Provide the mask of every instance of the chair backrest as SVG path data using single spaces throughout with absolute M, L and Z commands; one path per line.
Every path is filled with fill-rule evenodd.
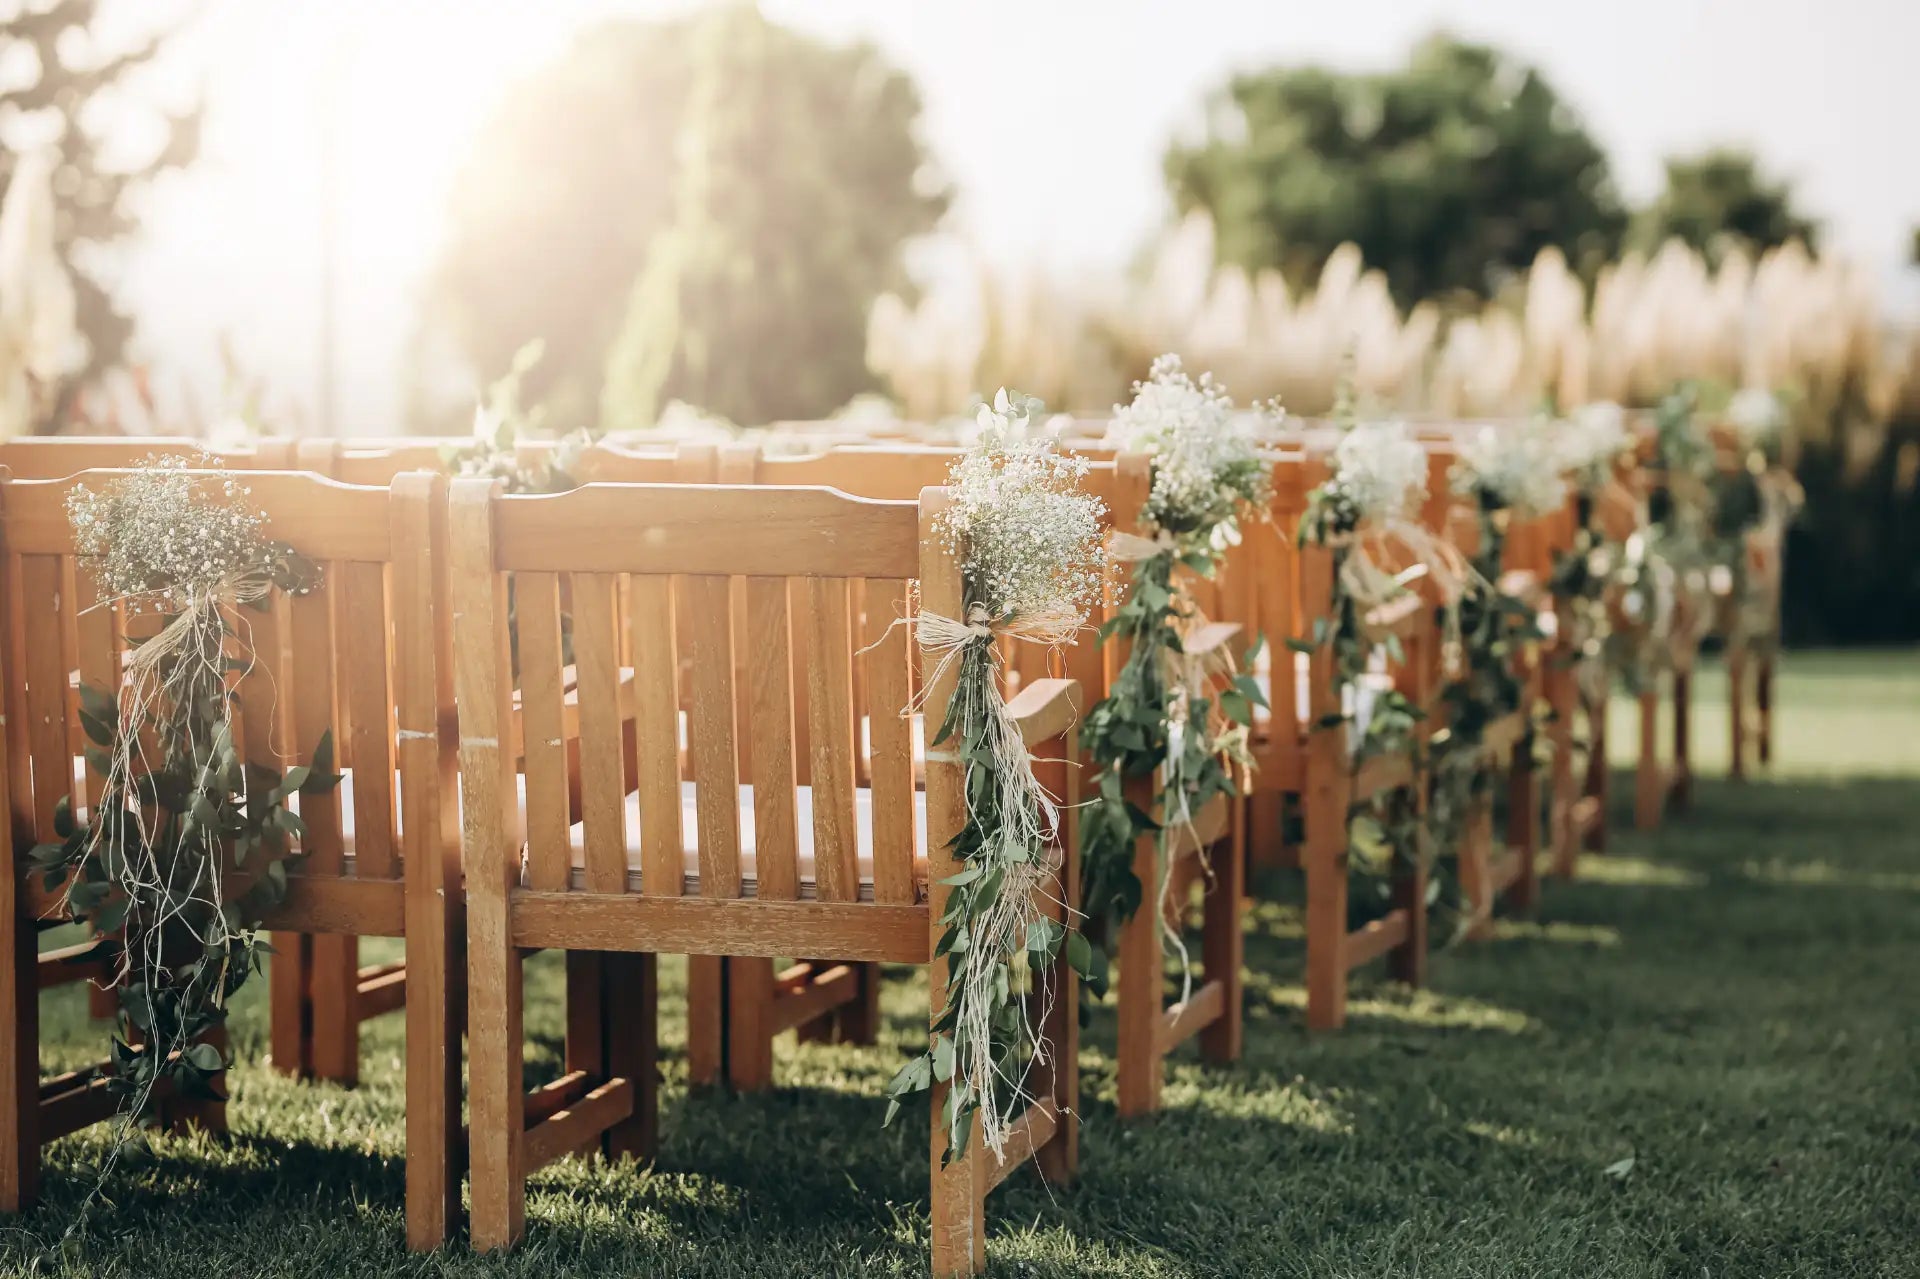
M 276 591 L 263 610 L 235 608 L 229 620 L 251 651 L 251 666 L 238 679 L 237 732 L 248 760 L 279 771 L 310 762 L 323 734 L 333 733 L 336 766 L 352 768 L 352 785 L 297 797 L 307 834 L 299 877 L 306 880 L 399 880 L 403 855 L 457 856 L 454 785 L 448 615 L 431 573 L 444 537 L 444 480 L 431 475 L 403 475 L 389 488 L 345 486 L 305 472 L 250 473 L 245 500 L 264 515 L 263 534 L 321 565 L 317 589 L 291 599 Z M 150 628 L 158 623 L 101 600 L 91 573 L 76 552 L 65 501 L 77 484 L 97 490 L 130 472 L 100 470 L 58 480 L 0 482 L 0 568 L 4 569 L 7 776 L 16 850 L 53 838 L 54 808 L 73 789 L 87 742 L 75 711 L 79 685 L 118 690 L 129 626 Z M 89 764 L 81 787 L 89 807 L 98 800 L 103 779 Z M 393 903 L 365 931 L 401 931 Z M 322 911 L 352 910 L 354 900 L 332 895 Z M 222 475 L 208 471 L 203 478 L 211 489 Z M 397 806 L 396 778 L 406 795 Z
M 628 847 L 638 843 L 643 895 L 682 896 L 687 849 L 696 849 L 699 896 L 740 898 L 750 873 L 755 897 L 786 900 L 801 895 L 800 822 L 809 822 L 816 893 L 822 901 L 855 902 L 862 895 L 856 777 L 869 777 L 872 899 L 897 906 L 916 901 L 913 745 L 904 711 L 910 696 L 907 618 L 919 580 L 919 606 L 960 616 L 958 571 L 931 520 L 937 492 L 916 503 L 865 500 L 827 489 L 596 483 L 558 495 L 509 495 L 484 480 L 453 484 L 452 580 L 470 873 L 517 875 L 513 648 L 517 647 L 529 888 L 619 895 L 630 890 Z M 582 775 L 580 876 L 573 874 L 564 738 L 566 664 L 560 639 L 563 602 L 570 613 Z M 753 862 L 743 862 L 742 785 L 752 786 Z M 806 686 L 804 758 L 795 737 L 795 681 Z M 627 776 L 637 778 L 638 830 L 627 829 Z M 802 642 L 807 656 L 798 677 L 790 654 Z M 858 722 L 868 722 L 864 768 Z M 686 667 L 685 713 L 678 671 Z M 931 775 L 951 765 L 929 758 Z
M 212 464 L 228 470 L 258 470 L 283 469 L 291 465 L 294 441 L 283 439 L 262 439 L 248 446 L 208 451 L 203 440 L 183 437 L 97 436 L 22 437 L 0 443 L 0 462 L 15 479 L 59 479 L 85 470 L 130 467 L 156 456 L 210 457 Z

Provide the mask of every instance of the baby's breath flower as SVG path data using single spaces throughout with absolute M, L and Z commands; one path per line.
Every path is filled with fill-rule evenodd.
M 1732 396 L 1726 408 L 1726 420 L 1746 448 L 1763 447 L 1778 438 L 1785 428 L 1787 417 L 1784 405 L 1775 393 L 1762 387 L 1746 387 Z
M 1594 402 L 1582 406 L 1553 428 L 1562 467 L 1575 473 L 1582 485 L 1590 487 L 1604 480 L 1611 471 L 1616 459 L 1631 446 L 1632 441 L 1626 423 L 1625 409 L 1613 402 Z
M 1564 456 L 1544 422 L 1503 429 L 1484 427 L 1464 441 L 1452 479 L 1457 492 L 1478 496 L 1482 502 L 1527 516 L 1537 516 L 1557 509 L 1567 501 L 1568 486 L 1564 474 Z
M 1238 412 L 1225 390 L 1206 372 L 1197 381 L 1186 373 L 1177 354 L 1164 354 L 1153 362 L 1148 381 L 1135 383 L 1132 403 L 1116 407 L 1106 437 L 1120 449 L 1152 455 L 1152 485 L 1144 520 L 1173 534 L 1209 532 L 1235 519 L 1242 506 L 1265 501 L 1269 471 L 1257 455 L 1257 437 L 1266 431 L 1277 410 L 1258 410 L 1251 416 Z
M 1402 421 L 1359 422 L 1342 435 L 1334 451 L 1334 483 L 1339 487 L 1346 502 L 1350 504 L 1356 524 L 1379 523 L 1399 518 L 1422 498 L 1429 472 L 1426 452 Z
M 98 492 L 78 484 L 68 496 L 67 507 L 78 553 L 90 558 L 94 577 L 105 597 L 152 601 L 163 607 L 178 607 L 215 591 L 236 576 L 260 568 L 271 552 L 262 534 L 263 517 L 242 504 L 249 491 L 233 476 L 206 477 L 189 474 L 191 468 L 212 466 L 209 459 L 171 456 L 148 459 L 134 474 L 115 479 Z
M 952 547 L 963 549 L 969 600 L 982 606 L 992 618 L 1066 612 L 1082 620 L 1100 599 L 1102 579 L 1102 503 L 1077 487 L 1089 468 L 1086 459 L 1060 454 L 1049 437 L 1025 434 L 1033 413 L 1004 390 L 978 414 L 979 439 L 953 466 L 949 479 L 952 503 L 940 519 Z

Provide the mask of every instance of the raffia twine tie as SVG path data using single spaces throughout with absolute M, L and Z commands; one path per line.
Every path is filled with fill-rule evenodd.
M 935 666 L 902 714 L 924 711 L 929 694 L 978 645 L 993 664 L 984 688 L 985 738 L 992 758 L 998 809 L 1003 821 L 990 861 L 1003 872 L 1002 886 L 987 913 L 968 921 L 972 950 L 997 957 L 1024 956 L 1030 927 L 1042 914 L 1035 897 L 1043 895 L 1061 905 L 1069 919 L 1073 906 L 1061 900 L 1046 849 L 1060 831 L 1058 802 L 1037 779 L 1020 727 L 1009 714 L 999 681 L 994 644 L 1000 638 L 1055 647 L 1071 640 L 1085 623 L 1069 609 L 1044 609 L 994 620 L 976 604 L 962 621 L 923 609 L 894 625 L 909 625 L 922 652 L 936 656 Z M 1049 1049 L 1035 1027 L 1047 1018 L 1021 1021 L 1031 1053 L 1013 1072 L 1003 1071 L 991 1053 L 992 1016 L 996 1001 L 996 963 L 968 962 L 957 996 L 957 1019 L 955 1075 L 978 1099 L 982 1141 L 1002 1163 L 1011 1126 L 998 1096 L 1003 1085 L 1022 1101 L 1031 1101 L 1024 1087 L 1027 1071 L 1048 1059 Z M 928 750 L 928 761 L 955 762 L 957 755 Z M 964 723 L 958 727 L 963 740 L 977 726 Z M 963 779 L 963 795 L 972 789 Z

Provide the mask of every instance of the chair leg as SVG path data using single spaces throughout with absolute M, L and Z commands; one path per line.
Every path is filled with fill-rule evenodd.
M 312 937 L 311 1002 L 311 1040 L 312 1072 L 315 1078 L 352 1086 L 357 1084 L 359 1050 L 358 967 L 359 938 L 337 934 L 320 934 Z
M 1348 932 L 1348 879 L 1345 816 L 1335 793 L 1310 786 L 1305 801 L 1305 843 L 1303 854 L 1306 900 L 1305 932 L 1306 936 L 1307 1022 L 1309 1030 L 1336 1030 L 1345 1024 L 1349 968 L 1346 951 Z
M 641 1161 L 651 1160 L 657 1148 L 658 1093 L 658 964 L 656 955 L 612 951 L 605 955 L 602 975 L 604 1076 L 630 1079 L 634 1090 L 633 1114 L 604 1133 L 604 1153 L 611 1159 L 628 1154 Z
M 1599 814 L 1585 837 L 1587 850 L 1602 853 L 1606 852 L 1607 834 L 1610 820 L 1611 780 L 1607 729 L 1608 701 L 1603 697 L 1597 705 L 1588 705 L 1586 711 L 1589 727 L 1590 748 L 1585 793 L 1598 800 Z
M 725 1004 L 727 1020 L 725 1039 L 726 1077 L 731 1087 L 740 1092 L 762 1091 L 772 1086 L 773 1065 L 771 1015 L 773 1011 L 775 986 L 774 960 L 761 957 L 729 957 L 725 962 Z
M 524 1130 L 525 1122 L 522 953 L 508 941 L 504 918 L 491 927 L 475 926 L 469 932 L 469 1039 L 486 1050 L 469 1054 L 471 1238 L 474 1249 L 485 1252 L 510 1246 L 524 1234 L 525 1202 Z M 486 903 L 504 916 L 504 903 Z M 471 907 L 477 913 L 482 903 L 475 901 Z
M 1476 800 L 1468 814 L 1458 858 L 1460 889 L 1468 914 L 1468 925 L 1464 935 L 1471 940 L 1486 940 L 1492 937 L 1492 887 L 1491 883 L 1492 809 L 1490 799 L 1484 796 Z
M 1664 807 L 1664 782 L 1659 756 L 1658 723 L 1658 692 L 1649 688 L 1639 693 L 1640 738 L 1640 754 L 1636 785 L 1636 829 L 1649 831 L 1658 828 Z
M 841 1043 L 870 1046 L 877 1042 L 880 1019 L 879 1003 L 883 980 L 881 964 L 868 962 L 857 965 L 859 992 L 855 998 L 836 1011 L 834 1027 L 837 1041 Z
M 0 928 L 8 932 L 0 951 L 0 1212 L 16 1213 L 31 1207 L 38 1200 L 41 1145 L 40 1136 L 38 978 L 37 935 L 30 922 L 16 913 L 12 897 L 19 881 L 9 870 L 4 883 L 0 883 Z
M 1757 665 L 1755 685 L 1756 703 L 1758 714 L 1758 734 L 1757 749 L 1758 763 L 1763 767 L 1771 764 L 1773 756 L 1773 688 L 1775 669 L 1775 658 L 1769 653 L 1761 657 Z
M 1518 911 L 1530 911 L 1537 906 L 1539 894 L 1539 848 L 1542 825 L 1541 796 L 1533 754 L 1533 738 L 1531 733 L 1514 746 L 1508 769 L 1508 803 L 1506 841 L 1509 854 L 1518 859 L 1517 875 L 1508 891 L 1512 907 Z
M 467 975 L 457 943 L 459 930 L 444 897 L 436 896 L 421 903 L 410 899 L 407 923 L 406 1076 L 406 1216 L 408 1248 L 428 1252 L 443 1245 L 460 1210 L 461 1167 L 465 1152 L 461 1129 L 461 1040 Z
M 1204 1061 L 1226 1063 L 1238 1060 L 1242 1051 L 1244 942 L 1241 907 L 1244 892 L 1246 831 L 1243 806 L 1234 805 L 1229 838 L 1205 851 L 1212 872 L 1203 907 L 1202 963 L 1205 981 L 1221 981 L 1225 998 L 1220 1017 L 1200 1030 L 1199 1047 Z
M 1163 965 L 1160 936 L 1161 916 L 1157 838 L 1151 831 L 1135 840 L 1134 871 L 1144 888 L 1141 904 L 1120 929 L 1119 952 L 1117 1076 L 1118 1110 L 1121 1117 L 1137 1117 L 1159 1108 L 1163 1068 L 1157 1044 L 1157 1032 L 1163 1016 Z
M 269 962 L 269 1048 L 273 1069 L 298 1079 L 312 1076 L 311 1042 L 311 1009 L 308 994 L 311 965 L 311 935 L 277 931 L 270 936 L 274 952 Z
M 1572 666 L 1557 664 L 1548 673 L 1553 720 L 1549 731 L 1551 759 L 1548 787 L 1550 815 L 1547 827 L 1553 874 L 1570 878 L 1576 871 L 1577 855 L 1571 817 L 1576 793 L 1573 760 L 1573 726 L 1578 704 L 1577 677 Z
M 707 1088 L 720 1082 L 726 1069 L 727 978 L 726 961 L 722 956 L 688 956 L 687 967 L 687 1057 L 690 1086 Z
M 1743 780 L 1746 775 L 1746 695 L 1747 651 L 1744 645 L 1736 642 L 1730 647 L 1727 658 L 1728 703 L 1730 722 L 1730 742 L 1729 775 L 1733 780 Z
M 1055 1105 L 1056 1135 L 1036 1152 L 1036 1164 L 1043 1179 L 1054 1185 L 1066 1185 L 1077 1178 L 1079 1151 L 1079 977 L 1066 960 L 1064 945 L 1048 973 L 1040 975 L 1035 996 L 1029 1003 L 1030 1012 L 1039 1019 L 1046 1059 L 1035 1067 L 1033 1092 L 1038 1096 L 1049 1096 Z M 1077 901 L 1077 890 L 1065 898 Z
M 1673 752 L 1672 775 L 1669 786 L 1669 807 L 1676 813 L 1683 812 L 1689 807 L 1691 791 L 1690 750 L 1691 702 L 1691 670 L 1677 670 L 1673 678 L 1673 715 L 1672 734 Z

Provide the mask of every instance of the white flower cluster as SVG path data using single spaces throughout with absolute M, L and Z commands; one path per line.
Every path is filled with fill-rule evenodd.
M 1050 437 L 1028 433 L 1033 403 L 1001 391 L 992 406 L 983 406 L 978 414 L 979 438 L 953 466 L 948 480 L 952 503 L 941 519 L 951 545 L 963 553 L 969 598 L 996 620 L 1011 615 L 1085 618 L 1101 597 L 1103 571 L 1102 502 L 1078 488 L 1090 465 L 1084 458 L 1061 455 Z
M 1541 515 L 1564 506 L 1568 495 L 1564 455 L 1547 423 L 1535 423 L 1505 428 L 1483 427 L 1462 443 L 1453 482 L 1458 492 L 1480 494 L 1483 499 L 1527 517 Z
M 262 533 L 263 516 L 241 504 L 250 491 L 232 476 L 204 477 L 191 474 L 191 468 L 211 466 L 209 460 L 172 456 L 149 459 L 135 474 L 115 479 L 98 492 L 78 484 L 69 495 L 66 508 L 79 554 L 92 559 L 92 572 L 103 594 L 109 598 L 150 599 L 164 607 L 180 607 L 263 565 L 268 549 Z
M 1412 435 L 1404 422 L 1394 421 L 1359 422 L 1341 436 L 1333 454 L 1335 476 L 1358 524 L 1375 523 L 1398 518 L 1422 498 L 1428 477 L 1427 452 Z
M 1734 394 L 1727 405 L 1725 417 L 1743 445 L 1748 448 L 1760 447 L 1775 441 L 1784 430 L 1787 420 L 1785 406 L 1775 393 L 1762 387 L 1748 387 Z
M 1625 410 L 1619 404 L 1611 402 L 1595 402 L 1581 406 L 1553 428 L 1563 467 L 1577 475 L 1583 485 L 1591 486 L 1605 480 L 1617 458 L 1631 447 L 1632 439 L 1627 427 Z
M 1206 372 L 1197 381 L 1186 372 L 1178 355 L 1165 354 L 1153 361 L 1148 381 L 1136 383 L 1133 402 L 1116 407 L 1106 435 L 1108 442 L 1125 451 L 1152 455 L 1153 477 L 1145 519 L 1173 533 L 1209 532 L 1238 515 L 1241 505 L 1263 499 L 1268 471 L 1258 456 L 1256 438 L 1270 414 L 1241 415 L 1224 389 Z

